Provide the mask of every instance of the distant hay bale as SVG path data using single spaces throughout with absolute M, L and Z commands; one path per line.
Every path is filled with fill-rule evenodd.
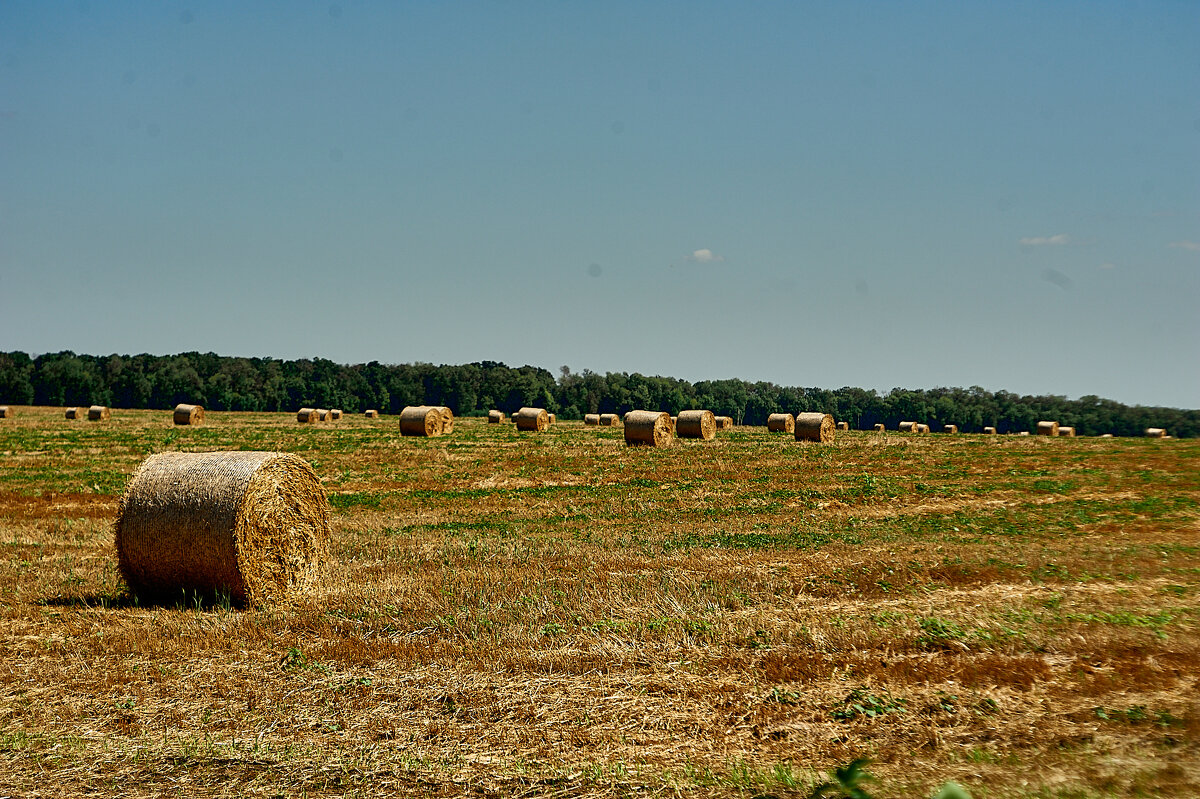
M 261 606 L 282 600 L 316 582 L 329 551 L 329 507 L 320 482 L 309 463 L 288 453 L 234 451 L 198 453 L 169 452 L 150 456 L 135 471 L 121 500 L 114 530 L 120 572 L 133 592 L 152 598 L 178 598 L 182 592 L 226 593 L 234 603 Z
M 204 410 L 202 406 L 190 404 L 181 404 L 176 405 L 173 414 L 173 423 L 176 425 L 198 425 L 203 423 L 204 417 Z
M 1031 435 L 1029 431 L 1021 431 L 1017 433 L 1016 434 L 1016 435 L 1021 436 L 1029 436 Z
M 501 411 L 493 409 L 488 411 L 488 424 L 498 424 L 504 421 L 505 417 L 504 413 Z
M 108 406 L 92 405 L 88 411 L 88 421 L 108 421 L 111 417 L 111 410 Z
M 1049 436 L 1051 437 L 1058 436 L 1060 424 L 1056 421 L 1038 421 L 1036 428 L 1037 435 L 1042 436 Z
M 513 417 L 518 430 L 527 431 L 543 432 L 549 427 L 549 414 L 545 409 L 528 407 L 522 407 Z
M 340 409 L 330 409 L 330 416 L 333 421 L 339 421 L 343 416 L 343 411 Z
M 898 426 L 898 431 L 903 432 L 914 433 L 918 432 L 918 423 L 914 421 L 901 421 Z
M 13 418 L 15 411 L 10 406 L 0 406 L 0 418 Z
M 983 433 L 989 435 L 996 435 L 997 431 L 995 427 L 991 426 L 987 426 L 983 428 Z
M 319 419 L 319 415 L 316 409 L 304 407 L 298 410 L 297 415 L 297 421 L 301 423 L 316 423 Z
M 917 425 L 917 433 L 924 434 L 930 433 L 930 426 L 927 424 L 921 423 Z
M 1076 435 L 1075 427 L 1063 425 L 1059 427 L 1058 434 L 1059 437 L 1075 437 Z
M 685 410 L 678 413 L 676 424 L 676 434 L 681 438 L 697 438 L 703 440 L 710 440 L 715 438 L 717 428 L 714 414 L 707 410 Z
M 958 429 L 957 425 L 953 424 L 944 424 L 942 432 L 946 434 L 958 434 Z
M 874 432 L 885 432 L 887 427 L 882 423 L 876 423 L 874 426 Z
M 600 424 L 600 414 L 590 413 L 592 414 L 585 414 L 584 421 L 585 426 L 595 426 Z
M 78 408 L 74 407 L 70 407 L 65 410 L 65 418 L 71 420 L 78 419 L 79 415 Z
M 556 414 L 552 413 L 548 413 L 548 423 L 553 426 L 556 422 Z
M 823 443 L 830 443 L 834 440 L 835 432 L 835 425 L 832 415 L 818 412 L 798 413 L 795 418 L 794 438 L 798 441 L 815 441 Z
M 718 430 L 732 429 L 734 422 L 733 418 L 728 416 L 715 416 L 714 419 Z
M 454 415 L 450 408 L 446 406 L 436 406 L 441 414 L 442 423 L 441 432 L 446 435 L 453 433 L 454 425 Z
M 327 409 L 323 409 L 317 408 L 318 420 L 321 422 L 325 422 L 330 421 L 330 411 Z
M 1158 438 L 1166 438 L 1166 430 L 1162 428 L 1147 428 L 1144 433 L 1145 437 Z
M 399 420 L 400 431 L 403 436 L 437 436 L 441 434 L 443 418 L 439 408 L 432 406 L 406 406 L 401 412 Z
M 369 409 L 363 412 L 366 418 L 379 418 L 379 412 L 374 409 Z
M 1100 438 L 1104 438 L 1109 439 L 1114 438 L 1113 434 L 1109 433 L 1105 433 L 1100 436 Z
M 609 413 L 607 414 L 601 414 L 599 418 L 599 426 L 616 426 L 620 424 L 620 417 L 614 413 Z
M 666 447 L 672 445 L 674 437 L 670 425 L 670 415 L 664 412 L 636 410 L 626 413 L 624 420 L 624 437 L 627 445 L 634 446 Z
M 848 422 L 843 421 L 836 423 L 836 431 L 849 431 L 849 427 Z
M 782 432 L 790 434 L 794 434 L 795 420 L 791 414 L 785 413 L 773 413 L 768 416 L 767 421 L 767 428 L 769 432 Z

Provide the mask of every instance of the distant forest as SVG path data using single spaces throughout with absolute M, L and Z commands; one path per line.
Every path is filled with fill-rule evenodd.
M 893 389 L 886 393 L 849 387 L 837 389 L 791 387 L 734 379 L 696 382 L 634 373 L 576 373 L 563 366 L 558 376 L 533 366 L 510 367 L 496 361 L 454 365 L 368 363 L 344 366 L 325 359 L 285 360 L 231 357 L 193 352 L 167 356 L 78 355 L 68 351 L 31 357 L 23 352 L 0 353 L 0 404 L 63 406 L 107 405 L 116 408 L 169 409 L 182 402 L 199 404 L 210 410 L 255 411 L 294 411 L 303 406 L 337 408 L 353 414 L 371 408 L 394 415 L 407 405 L 446 405 L 458 416 L 481 415 L 494 408 L 510 413 L 524 406 L 543 407 L 564 419 L 579 419 L 586 413 L 621 413 L 633 409 L 663 410 L 675 414 L 681 409 L 705 408 L 743 424 L 764 425 L 771 412 L 825 411 L 856 429 L 869 429 L 879 422 L 894 430 L 901 420 L 922 421 L 938 432 L 943 424 L 957 424 L 961 432 L 981 432 L 984 426 L 995 426 L 1000 433 L 1035 429 L 1038 420 L 1055 420 L 1075 427 L 1080 435 L 1140 436 L 1147 427 L 1160 427 L 1176 437 L 1200 436 L 1200 411 L 1126 405 L 1097 397 L 1024 396 L 979 388 Z

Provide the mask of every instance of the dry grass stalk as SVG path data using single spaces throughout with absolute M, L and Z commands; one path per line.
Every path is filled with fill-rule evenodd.
M 319 414 L 316 409 L 304 407 L 306 408 L 300 408 L 297 413 L 297 421 L 301 423 L 316 423 L 319 419 Z
M 782 432 L 790 434 L 794 434 L 795 420 L 791 414 L 785 413 L 775 413 L 769 415 L 767 419 L 767 428 L 769 432 Z
M 440 435 L 442 431 L 443 417 L 439 408 L 434 406 L 406 406 L 401 412 L 399 420 L 400 431 L 403 436 L 421 436 L 428 437 Z
M 1146 429 L 1144 434 L 1146 437 L 1157 438 L 1162 438 L 1166 437 L 1166 430 L 1163 428 L 1155 428 L 1151 427 Z
M 366 418 L 379 418 L 379 412 L 374 409 L 369 409 L 363 412 Z
M 446 406 L 437 406 L 442 418 L 442 422 L 441 433 L 447 435 L 453 433 L 454 427 L 454 415 L 450 408 Z
M 957 425 L 953 424 L 945 424 L 943 427 L 943 433 L 950 434 L 955 434 L 959 433 Z
M 258 606 L 281 601 L 315 583 L 328 556 L 330 532 L 328 503 L 318 478 L 306 460 L 287 453 L 234 451 L 199 453 L 163 453 L 148 457 L 135 471 L 121 500 L 115 525 L 115 541 L 121 574 L 135 593 L 155 598 L 178 597 L 181 591 L 228 595 L 233 602 Z
M 89 408 L 88 415 L 88 421 L 108 421 L 111 417 L 111 411 L 109 407 L 105 406 L 94 405 Z
M 918 432 L 918 423 L 914 421 L 901 421 L 898 426 L 898 431 L 903 432 L 914 433 Z
M 522 407 L 513 417 L 518 430 L 527 431 L 543 432 L 549 427 L 549 413 L 544 409 L 540 408 Z
M 1037 435 L 1044 436 L 1054 437 L 1059 435 L 1059 430 L 1060 424 L 1056 421 L 1038 421 L 1036 429 Z
M 996 435 L 998 430 L 993 426 L 985 426 L 982 433 L 989 435 Z
M 498 424 L 504 421 L 505 417 L 504 413 L 499 410 L 493 409 L 488 411 L 488 424 Z
M 201 405 L 185 404 L 181 403 L 175 407 L 173 414 L 173 423 L 176 425 L 198 425 L 203 423 L 204 417 L 204 409 Z
M 849 431 L 849 427 L 848 422 L 843 421 L 836 423 L 836 431 Z
M 795 418 L 794 438 L 798 441 L 816 441 L 822 443 L 832 443 L 835 435 L 835 424 L 831 414 L 817 412 L 798 413 Z
M 613 413 L 599 415 L 599 426 L 618 426 L 621 422 L 620 415 Z
M 715 438 L 717 428 L 714 414 L 707 410 L 685 410 L 678 413 L 676 424 L 676 433 L 681 438 L 696 438 L 704 440 L 710 440 Z
M 79 414 L 77 407 L 70 407 L 65 410 L 65 418 L 70 420 L 79 419 Z
M 674 437 L 670 426 L 670 415 L 664 412 L 636 410 L 626 413 L 624 420 L 624 437 L 627 445 L 634 446 L 666 447 L 672 445 Z
M 600 414 L 592 413 L 590 414 L 585 414 L 584 421 L 585 426 L 595 426 L 600 424 Z

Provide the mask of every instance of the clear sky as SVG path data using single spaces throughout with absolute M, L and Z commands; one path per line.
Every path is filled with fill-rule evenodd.
M 358 362 L 506 363 L 665 375 L 694 380 L 735 377 L 790 385 L 887 389 L 977 385 L 1022 393 L 1102 396 L 1134 404 L 1200 407 L 1200 2 L 354 2 L 68 2 L 0 1 L 0 350 L 165 354 L 185 351 Z

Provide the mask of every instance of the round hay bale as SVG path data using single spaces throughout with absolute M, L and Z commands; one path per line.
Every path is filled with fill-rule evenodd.
M 585 426 L 596 426 L 600 424 L 600 415 L 593 413 L 591 414 L 585 414 L 584 421 Z
M 1100 438 L 1110 439 L 1115 437 L 1110 433 L 1105 433 L 1100 436 Z
M 626 413 L 624 421 L 624 437 L 627 445 L 634 446 L 666 447 L 672 445 L 674 437 L 670 425 L 670 415 L 664 412 L 636 410 Z
M 914 433 L 918 432 L 918 423 L 914 421 L 901 421 L 898 426 L 898 431 L 901 432 Z
M 204 415 L 204 410 L 202 406 L 182 403 L 175 407 L 173 414 L 173 423 L 176 425 L 198 425 L 203 423 Z
M 74 407 L 70 407 L 65 410 L 65 418 L 71 420 L 78 419 L 79 415 L 78 408 Z
M 441 430 L 442 434 L 452 434 L 454 426 L 454 415 L 450 408 L 446 406 L 436 406 L 441 416 L 442 424 Z
M 769 415 L 767 419 L 767 428 L 769 432 L 781 432 L 794 434 L 795 420 L 791 414 L 785 413 L 775 413 Z
M 998 430 L 993 426 L 985 426 L 982 433 L 989 435 L 996 435 Z
M 677 435 L 681 438 L 698 438 L 704 440 L 710 440 L 716 437 L 716 422 L 714 414 L 707 410 L 684 410 L 677 415 L 676 429 Z
M 498 424 L 505 420 L 504 412 L 494 409 L 488 411 L 488 424 Z
M 0 418 L 13 418 L 15 411 L 10 406 L 0 406 Z
M 159 598 L 179 597 L 181 591 L 206 594 L 227 593 L 234 603 L 258 606 L 280 601 L 316 582 L 330 546 L 329 507 L 319 480 L 307 461 L 288 453 L 235 451 L 198 453 L 170 452 L 150 456 L 136 469 L 122 497 L 115 525 L 115 541 L 121 575 L 136 594 Z
M 676 430 L 677 422 L 677 416 L 671 416 L 669 417 L 671 428 L 672 433 L 675 434 Z
M 1029 436 L 1031 435 L 1029 431 L 1021 431 L 1017 433 L 1016 434 L 1016 435 L 1021 436 Z
M 1060 425 L 1058 433 L 1058 437 L 1076 437 L 1075 427 L 1071 426 Z
M 301 423 L 314 423 L 318 421 L 319 417 L 318 411 L 316 409 L 304 407 L 298 410 L 297 415 L 297 421 Z
M 844 422 L 836 422 L 836 431 L 849 431 L 849 427 L 848 422 L 842 421 Z
M 340 409 L 330 409 L 330 416 L 331 420 L 336 421 L 341 420 L 344 412 Z
M 548 413 L 548 423 L 553 426 L 556 422 L 556 414 L 552 413 Z
M 876 423 L 874 426 L 874 432 L 885 432 L 887 427 L 882 423 Z
M 620 417 L 614 413 L 609 413 L 599 415 L 599 424 L 602 426 L 616 426 L 620 424 Z
M 366 418 L 370 418 L 374 419 L 379 417 L 379 412 L 374 409 L 369 409 L 363 412 Z
M 945 424 L 943 427 L 943 433 L 948 434 L 958 434 L 958 429 L 957 425 L 953 424 Z
M 93 405 L 88 409 L 88 421 L 108 421 L 111 417 L 111 411 L 109 407 L 105 406 Z
M 549 416 L 547 410 L 540 408 L 522 407 L 513 417 L 518 430 L 542 432 L 548 428 L 549 424 Z
M 1054 437 L 1058 435 L 1060 424 L 1056 421 L 1038 421 L 1036 429 L 1037 435 Z
M 798 413 L 795 418 L 794 437 L 797 441 L 807 440 L 823 443 L 830 443 L 834 440 L 835 432 L 835 425 L 832 415 L 818 412 Z
M 927 434 L 930 433 L 930 427 L 928 424 L 920 423 L 916 432 L 923 434 Z
M 437 436 L 441 434 L 442 428 L 442 415 L 439 407 L 429 406 L 406 406 L 401 412 L 399 420 L 400 429 L 403 436 Z
M 321 422 L 325 422 L 330 421 L 330 411 L 327 409 L 317 409 L 318 419 Z
M 731 429 L 734 425 L 734 420 L 728 416 L 715 416 L 714 419 L 718 430 Z
M 1162 438 L 1166 437 L 1166 430 L 1162 428 L 1147 428 L 1144 433 L 1145 437 L 1158 438 Z M 1111 438 L 1111 435 L 1107 436 Z

